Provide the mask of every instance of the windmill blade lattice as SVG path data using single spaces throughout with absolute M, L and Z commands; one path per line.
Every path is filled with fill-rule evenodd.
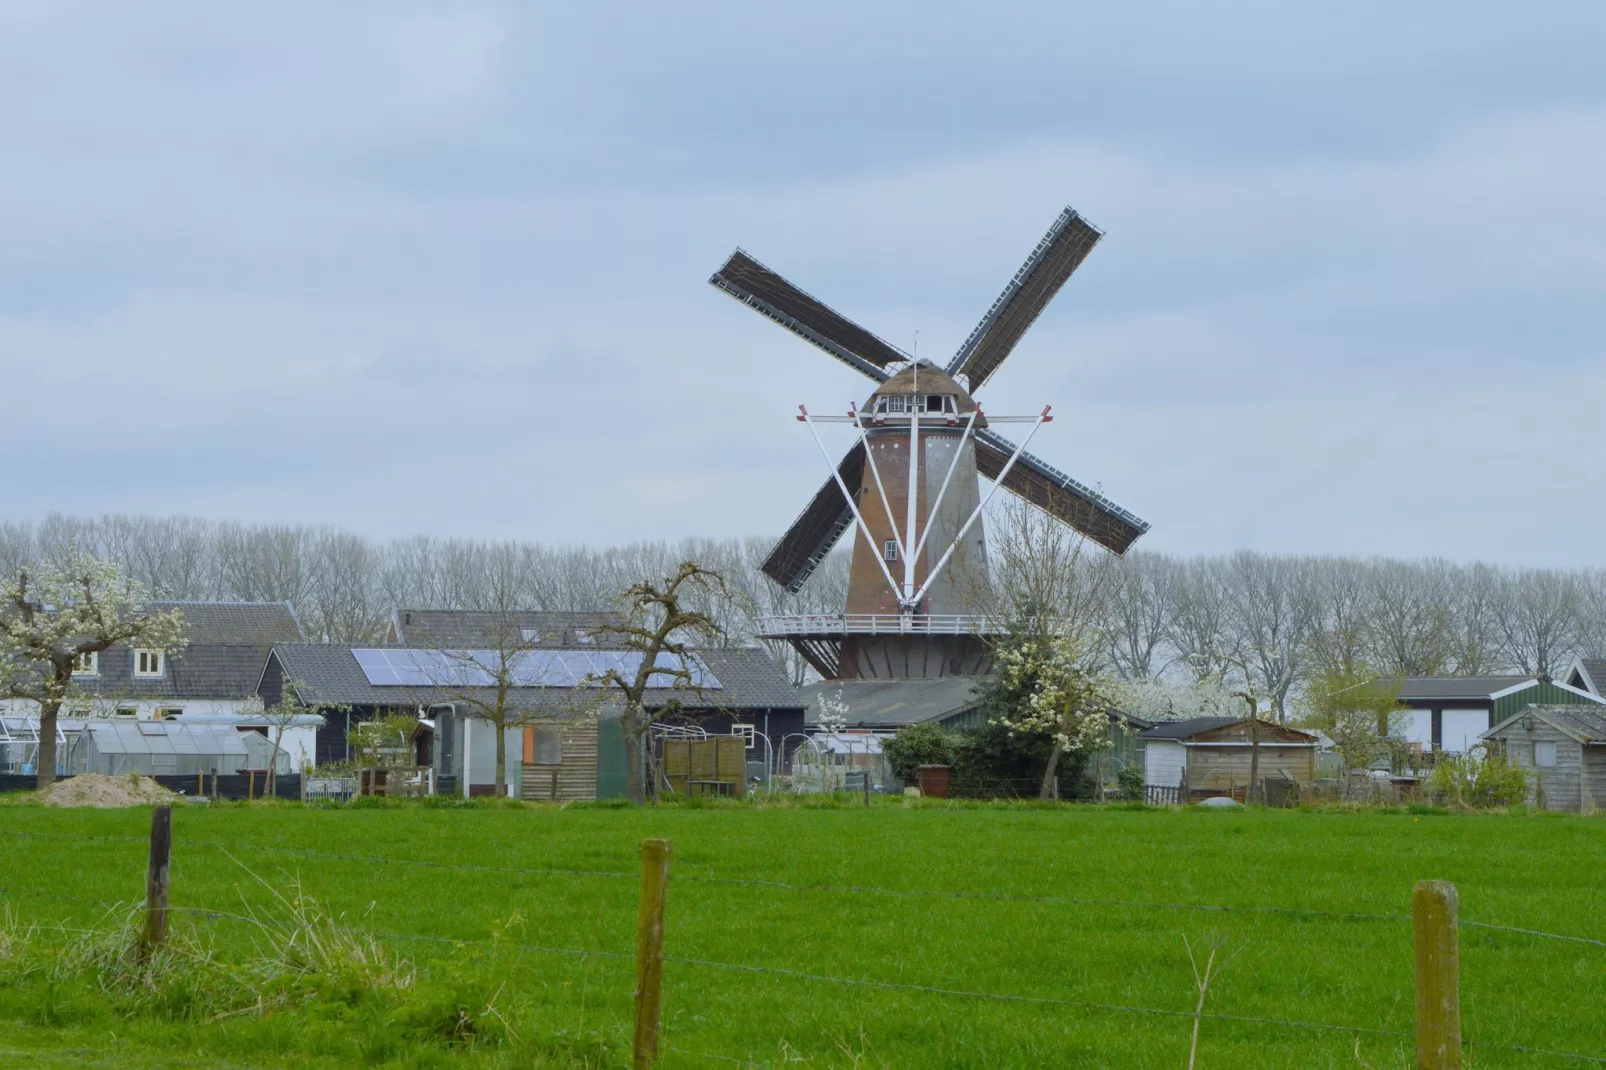
M 1067 206 L 953 358 L 946 369 L 950 375 L 965 375 L 972 394 L 995 372 L 1038 316 L 1104 235 Z
M 1117 554 L 1123 554 L 1137 538 L 1149 530 L 1150 524 L 1031 454 L 1023 452 L 1004 478 L 1004 488 Z M 979 475 L 995 480 L 1016 448 L 1009 440 L 989 429 L 976 434 L 976 465 Z
M 800 289 L 738 249 L 710 279 L 710 284 L 730 295 L 874 380 L 881 381 L 887 377 L 883 369 L 886 364 L 905 362 L 912 359 L 910 355 L 874 335 Z
M 760 567 L 766 576 L 789 592 L 796 593 L 853 522 L 852 511 L 844 499 L 835 479 L 827 479 Z M 865 451 L 862 443 L 856 443 L 838 465 L 838 473 L 852 494 L 858 494 L 862 486 Z

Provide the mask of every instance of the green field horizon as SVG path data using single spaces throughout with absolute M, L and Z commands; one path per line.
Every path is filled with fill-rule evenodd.
M 1461 901 L 1462 1004 L 1470 1067 L 1579 1066 L 1578 1060 L 1506 1049 L 1520 1047 L 1605 1059 L 1606 947 L 1578 941 L 1606 939 L 1606 820 L 1543 815 L 908 805 L 893 801 L 871 808 L 726 806 L 644 808 L 187 806 L 174 811 L 173 926 L 225 962 L 250 956 L 254 931 L 237 916 L 277 910 L 275 893 L 298 886 L 351 929 L 370 934 L 417 971 L 419 988 L 493 1006 L 470 1038 L 432 1036 L 409 1007 L 384 1012 L 302 1005 L 206 1021 L 131 1004 L 88 983 L 50 982 L 40 962 L 52 947 L 142 898 L 149 811 L 0 806 L 0 903 L 9 933 L 35 929 L 29 947 L 0 965 L 0 1066 L 627 1066 L 639 840 L 670 839 L 662 1066 L 1184 1067 L 1196 995 L 1187 947 L 1229 959 L 1207 995 L 1198 1067 L 1396 1067 L 1412 1065 L 1410 889 L 1420 878 L 1454 881 Z M 1580 938 L 1562 940 L 1476 926 L 1475 922 Z

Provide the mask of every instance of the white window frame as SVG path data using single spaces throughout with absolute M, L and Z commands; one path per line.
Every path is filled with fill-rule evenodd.
M 137 679 L 157 679 L 165 676 L 165 652 L 158 650 L 136 648 L 133 652 L 133 677 Z M 142 663 L 147 657 L 154 659 L 154 669 L 144 671 L 141 667 Z
M 138 711 L 137 707 L 115 707 L 113 713 L 113 720 L 138 720 Z
M 98 676 L 100 673 L 98 652 L 86 652 L 75 656 L 72 674 L 75 678 L 80 676 L 87 677 Z M 88 659 L 88 668 L 79 667 L 83 664 L 84 659 Z
M 883 560 L 887 562 L 896 562 L 898 559 L 898 544 L 896 539 L 888 539 L 883 541 L 882 554 Z
M 1557 764 L 1557 745 L 1555 741 L 1541 740 L 1536 740 L 1533 745 L 1534 751 L 1534 764 L 1536 768 L 1554 768 Z M 1541 748 L 1546 748 L 1549 761 L 1541 760 Z
M 734 723 L 731 728 L 731 736 L 744 738 L 747 748 L 752 749 L 756 744 L 756 726 L 748 723 Z

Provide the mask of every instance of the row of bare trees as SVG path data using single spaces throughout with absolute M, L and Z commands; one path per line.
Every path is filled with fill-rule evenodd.
M 1219 557 L 1182 558 L 1138 551 L 1120 560 L 1098 552 L 1078 555 L 1092 597 L 1075 612 L 1090 619 L 1105 668 L 1128 680 L 1240 677 L 1280 713 L 1301 682 L 1331 667 L 1395 674 L 1562 673 L 1575 653 L 1606 651 L 1606 569 L 1510 569 L 1482 564 L 1238 553 Z M 89 519 L 53 516 L 38 524 L 0 524 L 0 572 L 26 560 L 54 562 L 80 548 L 115 563 L 121 572 L 164 598 L 290 601 L 312 637 L 357 642 L 382 635 L 392 607 L 489 608 L 514 603 L 537 609 L 600 609 L 644 576 L 671 575 L 681 561 L 693 561 L 725 577 L 729 595 L 690 608 L 709 615 L 733 643 L 751 634 L 748 617 L 770 613 L 839 612 L 845 600 L 846 555 L 839 549 L 797 595 L 787 595 L 757 570 L 773 541 L 764 537 L 639 543 L 603 548 L 421 537 L 379 542 L 325 527 L 243 525 L 178 518 L 111 516 Z

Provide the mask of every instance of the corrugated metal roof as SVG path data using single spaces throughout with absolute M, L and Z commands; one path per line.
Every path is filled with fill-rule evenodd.
M 1513 732 L 1512 726 L 1525 716 L 1533 716 L 1550 722 L 1562 731 L 1591 744 L 1606 744 L 1606 706 L 1591 704 L 1539 704 L 1524 708 L 1483 734 L 1484 738 L 1508 738 Z
M 1157 724 L 1138 733 L 1139 739 L 1162 739 L 1179 740 L 1191 738 L 1201 733 L 1237 723 L 1245 718 L 1226 716 L 1198 717 L 1174 722 L 1165 722 Z
M 163 722 L 120 720 L 85 723 L 84 730 L 96 753 L 130 755 L 153 754 L 228 756 L 244 756 L 248 753 L 246 745 L 238 732 L 229 727 L 193 725 Z
M 1495 692 L 1532 679 L 1531 676 L 1495 676 L 1459 677 L 1407 677 L 1402 680 L 1398 698 L 1403 701 L 1475 699 L 1488 699 Z
M 806 724 L 813 728 L 819 724 L 819 699 L 822 695 L 842 702 L 847 707 L 846 724 L 852 727 L 894 727 L 940 721 L 976 706 L 975 689 L 981 679 L 965 676 L 928 679 L 828 681 L 804 686 L 799 692 L 807 705 Z

